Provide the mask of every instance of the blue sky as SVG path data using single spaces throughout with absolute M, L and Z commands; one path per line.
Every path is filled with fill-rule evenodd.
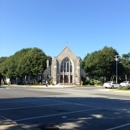
M 56 56 L 68 45 L 73 52 L 76 56 L 80 56 L 82 59 L 89 53 L 100 50 L 105 46 L 112 47 L 117 50 L 117 51 L 121 57 L 122 54 L 126 54 L 130 52 L 130 0 L 0 0 L 0 57 L 13 55 L 15 52 L 19 51 L 24 48 L 36 47 L 42 49 L 45 53 L 45 54 L 53 57 Z

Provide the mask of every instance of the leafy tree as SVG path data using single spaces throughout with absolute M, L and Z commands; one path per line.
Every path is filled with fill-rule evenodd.
M 5 61 L 0 64 L 1 68 L 0 66 L 1 70 L 1 74 L 5 77 L 7 77 L 11 78 L 16 76 L 16 70 L 15 72 L 16 66 L 15 61 L 13 56 L 10 56 L 10 57 L 5 60 Z
M 83 69 L 85 70 L 86 68 L 85 63 L 86 65 L 85 61 L 86 62 L 88 57 L 90 54 L 89 53 L 83 58 L 85 59 L 83 59 L 81 64 Z
M 1 57 L 0 60 L 0 86 L 1 84 L 1 80 L 3 77 L 2 68 L 3 70 L 3 62 L 8 58 L 6 57 Z
M 0 63 L 4 62 L 7 58 L 8 57 L 0 57 Z
M 114 75 L 115 75 L 115 70 L 116 66 L 114 56 L 119 54 L 118 53 L 115 49 L 111 48 L 113 47 L 108 47 L 106 46 L 101 50 L 97 51 L 90 53 L 92 54 L 87 55 L 87 57 L 84 61 L 85 65 L 84 64 L 84 68 L 86 72 L 87 73 L 91 76 L 93 77 L 97 76 L 95 77 L 106 77 L 107 80 L 110 80 L 111 76 Z
M 22 77 L 26 75 L 36 76 L 39 72 L 43 72 L 46 67 L 46 61 L 47 57 L 43 51 L 37 48 L 34 48 L 29 51 L 28 52 L 20 61 L 19 63 L 18 70 L 17 70 L 19 74 L 19 77 Z
M 33 77 L 37 75 L 39 72 L 43 72 L 46 68 L 46 61 L 48 58 L 51 62 L 51 58 L 50 56 L 46 56 L 44 52 L 40 49 L 36 48 L 26 48 L 28 49 L 23 49 L 15 53 L 14 55 L 9 57 L 4 60 L 4 58 L 0 59 L 1 63 L 0 61 L 0 74 L 4 76 L 4 77 L 8 77 L 13 78 L 20 77 L 22 79 L 25 75 L 27 76 L 29 75 Z
M 125 77 L 126 79 L 125 74 L 127 76 L 127 80 L 130 80 L 130 53 L 126 54 L 123 54 L 121 60 L 120 61 L 123 66 L 124 69 L 122 74 L 121 77 L 122 75 L 122 80 L 126 80 Z

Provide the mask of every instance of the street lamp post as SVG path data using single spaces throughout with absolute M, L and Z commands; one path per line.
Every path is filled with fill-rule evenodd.
M 115 56 L 116 66 L 116 83 L 118 83 L 118 68 L 117 63 L 119 60 L 119 55 L 115 55 L 114 58 Z

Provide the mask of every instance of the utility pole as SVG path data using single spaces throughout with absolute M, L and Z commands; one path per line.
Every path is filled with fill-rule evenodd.
M 115 55 L 114 57 L 116 62 L 116 83 L 118 83 L 118 67 L 117 63 L 119 60 L 119 55 Z

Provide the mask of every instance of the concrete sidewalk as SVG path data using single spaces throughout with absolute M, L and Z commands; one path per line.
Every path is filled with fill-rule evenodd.
M 17 124 L 17 123 L 11 120 L 4 117 L 0 116 L 0 130 L 26 130 L 22 128 Z
M 78 87 L 75 85 L 47 85 L 49 86 L 43 85 L 31 85 L 27 87 L 40 88 L 66 88 L 69 87 L 67 88 L 74 87 Z
M 80 87 L 76 85 L 58 85 L 60 84 L 54 85 L 49 85 L 46 87 L 46 85 L 16 85 L 10 84 L 12 85 L 7 86 L 9 85 L 4 85 L 0 86 L 1 88 L 8 87 L 29 87 L 40 88 L 60 88 L 73 87 Z

